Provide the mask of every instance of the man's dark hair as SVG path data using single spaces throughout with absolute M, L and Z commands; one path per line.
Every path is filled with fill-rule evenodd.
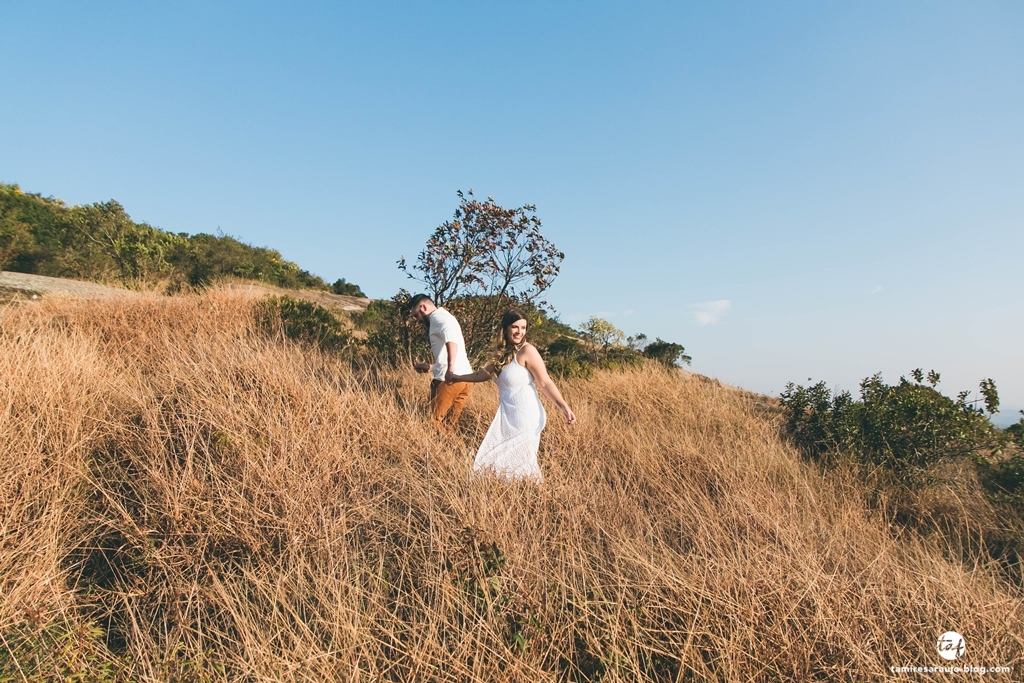
M 424 301 L 430 302 L 432 304 L 434 303 L 430 296 L 422 293 L 414 295 L 407 303 L 406 306 L 406 311 L 411 311 Z

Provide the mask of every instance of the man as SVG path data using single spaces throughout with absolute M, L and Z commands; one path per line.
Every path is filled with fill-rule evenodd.
M 473 385 L 467 382 L 451 382 L 455 374 L 471 374 L 472 370 L 466 351 L 461 327 L 455 317 L 445 309 L 437 307 L 427 294 L 418 294 L 409 301 L 410 313 L 418 322 L 429 324 L 429 340 L 434 360 L 433 364 L 423 362 L 414 364 L 414 368 L 421 373 L 432 372 L 433 377 L 430 388 L 430 410 L 433 421 L 441 428 L 455 426 Z

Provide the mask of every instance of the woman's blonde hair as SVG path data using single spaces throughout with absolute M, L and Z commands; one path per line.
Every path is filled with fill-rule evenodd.
M 493 364 L 495 375 L 500 374 L 503 369 L 511 362 L 522 345 L 518 346 L 512 343 L 508 333 L 508 328 L 514 323 L 520 320 L 528 321 L 525 315 L 515 309 L 511 309 L 504 314 L 501 319 L 501 339 L 500 348 L 496 359 Z

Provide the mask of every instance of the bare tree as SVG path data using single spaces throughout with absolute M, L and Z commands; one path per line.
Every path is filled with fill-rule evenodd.
M 511 209 L 502 208 L 490 197 L 481 203 L 470 189 L 469 193 L 458 192 L 460 203 L 451 221 L 447 221 L 436 229 L 412 266 L 402 256 L 397 265 L 409 278 L 422 283 L 437 305 L 449 307 L 460 318 L 470 355 L 476 356 L 487 347 L 494 335 L 498 319 L 505 307 L 518 303 L 546 306 L 546 301 L 537 301 L 558 275 L 564 254 L 540 233 L 541 223 L 533 204 Z

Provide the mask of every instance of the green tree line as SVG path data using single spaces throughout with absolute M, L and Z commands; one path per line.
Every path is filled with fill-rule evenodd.
M 285 259 L 276 250 L 248 245 L 230 236 L 203 234 L 172 233 L 131 219 L 122 205 L 113 200 L 86 205 L 67 206 L 62 200 L 24 192 L 15 184 L 0 184 L 0 269 L 33 274 L 136 285 L 167 282 L 172 290 L 185 286 L 203 287 L 224 276 L 255 280 L 285 288 L 331 290 L 341 294 L 364 296 L 359 287 L 342 279 L 332 285 Z

